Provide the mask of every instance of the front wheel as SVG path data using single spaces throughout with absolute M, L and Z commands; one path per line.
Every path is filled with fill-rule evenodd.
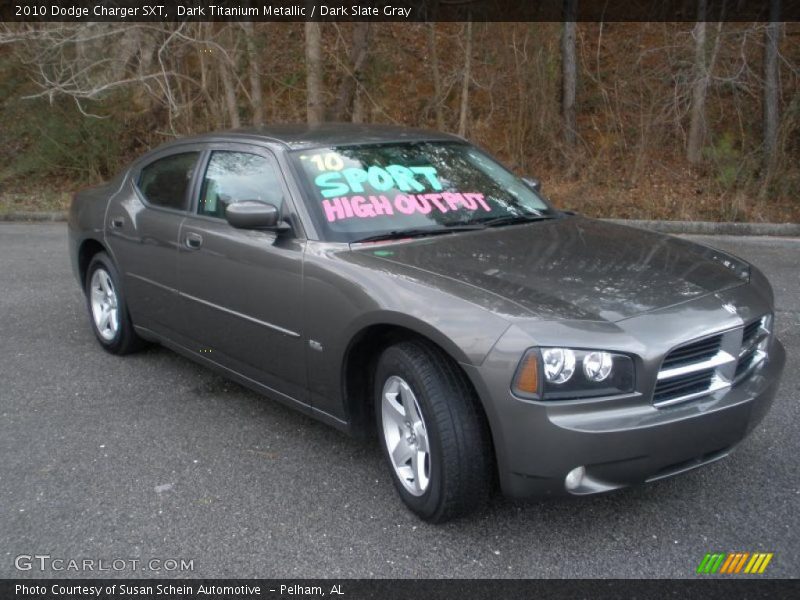
M 493 467 L 493 453 L 487 424 L 474 392 L 458 367 L 438 349 L 422 342 L 406 341 L 387 348 L 378 361 L 375 380 L 376 417 L 382 448 L 398 493 L 411 511 L 426 521 L 441 522 L 468 513 L 485 503 L 491 490 Z

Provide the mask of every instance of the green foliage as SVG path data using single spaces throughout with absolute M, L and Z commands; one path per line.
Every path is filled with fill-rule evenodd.
M 733 189 L 743 182 L 749 170 L 745 168 L 741 150 L 736 146 L 733 134 L 725 132 L 714 145 L 704 148 L 705 158 L 713 165 L 716 181 L 724 191 L 728 191 Z
M 123 126 L 118 118 L 86 118 L 76 107 L 62 104 L 63 100 L 53 105 L 40 100 L 32 101 L 21 100 L 25 107 L 18 107 L 17 111 L 26 113 L 26 118 L 10 122 L 11 136 L 34 143 L 23 144 L 24 148 L 13 165 L 13 171 L 5 175 L 18 177 L 33 174 L 39 176 L 65 174 L 71 179 L 78 181 L 87 181 L 107 177 L 115 171 L 120 157 Z

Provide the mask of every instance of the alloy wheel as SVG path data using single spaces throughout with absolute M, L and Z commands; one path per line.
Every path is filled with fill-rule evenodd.
M 422 496 L 430 484 L 430 447 L 426 425 L 415 394 L 405 380 L 397 376 L 390 376 L 383 385 L 381 406 L 382 410 L 383 437 L 396 475 L 407 491 L 415 496 Z
M 119 329 L 119 312 L 117 294 L 112 280 L 108 272 L 102 268 L 97 268 L 92 275 L 90 283 L 90 296 L 91 310 L 94 324 L 100 336 L 107 341 L 111 341 L 117 336 Z

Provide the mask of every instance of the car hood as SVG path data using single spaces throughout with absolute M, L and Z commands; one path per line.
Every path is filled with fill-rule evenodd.
M 652 232 L 580 217 L 564 217 L 527 224 L 425 238 L 400 244 L 359 246 L 357 252 L 380 262 L 384 271 L 392 264 L 421 270 L 462 283 L 466 294 L 476 287 L 514 303 L 539 319 L 582 319 L 616 321 L 742 284 L 746 279 L 747 264 L 727 254 L 677 238 Z

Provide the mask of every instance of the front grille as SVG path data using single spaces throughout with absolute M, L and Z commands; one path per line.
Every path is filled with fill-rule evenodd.
M 722 335 L 720 334 L 691 343 L 680 347 L 670 352 L 664 360 L 662 365 L 662 369 L 666 369 L 704 361 L 716 355 L 719 351 Z
M 671 405 L 699 398 L 727 388 L 743 380 L 766 356 L 765 341 L 771 326 L 771 317 L 768 315 L 747 323 L 743 326 L 686 343 L 671 350 L 664 358 L 653 393 L 653 404 L 659 407 Z
M 661 404 L 690 395 L 706 391 L 711 386 L 715 373 L 715 368 L 690 373 L 659 381 L 655 388 L 654 397 L 654 403 Z

